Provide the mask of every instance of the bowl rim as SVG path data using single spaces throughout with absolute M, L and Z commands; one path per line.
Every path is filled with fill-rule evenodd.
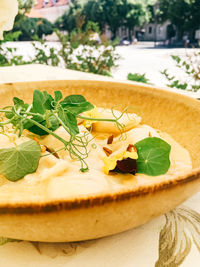
M 94 195 L 70 199 L 62 199 L 56 200 L 35 202 L 21 203 L 6 203 L 0 204 L 0 214 L 25 214 L 46 213 L 55 212 L 63 210 L 69 211 L 79 209 L 84 209 L 101 206 L 113 202 L 118 202 L 127 201 L 135 198 L 144 197 L 148 195 L 157 193 L 165 190 L 169 190 L 193 181 L 200 179 L 200 167 L 189 171 L 187 175 L 176 176 L 172 176 L 170 180 L 163 181 L 159 183 L 153 184 L 149 184 L 141 186 L 136 187 L 132 189 L 126 190 L 119 192 Z M 172 177 L 178 177 L 175 179 Z
M 170 177 L 170 179 L 151 184 L 139 185 L 134 188 L 130 189 L 123 189 L 118 192 L 109 193 L 92 195 L 81 196 L 77 198 L 69 199 L 64 198 L 60 199 L 45 201 L 30 201 L 26 203 L 8 202 L 0 203 L 0 214 L 30 214 L 40 214 L 44 213 L 57 212 L 63 210 L 68 211 L 80 209 L 84 209 L 101 206 L 113 202 L 118 202 L 127 201 L 135 198 L 144 197 L 148 195 L 157 193 L 165 190 L 169 190 L 193 181 L 200 179 L 200 167 L 193 169 L 188 171 L 184 174 L 178 176 L 176 175 Z M 124 83 L 120 81 L 110 81 L 88 80 L 50 80 L 46 81 L 20 82 L 12 83 L 4 83 L 0 84 L 0 87 L 27 84 L 32 84 L 52 82 L 59 83 L 67 82 L 71 82 L 75 84 L 80 82 L 85 83 L 99 83 L 104 84 L 129 85 L 138 86 L 144 89 L 150 89 L 155 92 L 160 93 L 166 92 L 169 95 L 179 96 L 184 102 L 189 99 L 195 102 L 192 102 L 196 104 L 199 102 L 195 98 L 181 94 L 176 91 L 174 92 L 165 88 L 149 85 L 133 82 L 135 83 Z

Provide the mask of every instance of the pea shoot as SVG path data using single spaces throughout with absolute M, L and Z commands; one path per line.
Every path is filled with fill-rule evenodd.
M 122 130 L 123 126 L 119 122 L 120 116 L 119 118 L 115 117 L 113 119 L 93 118 L 81 116 L 81 113 L 88 111 L 95 107 L 81 95 L 70 95 L 64 98 L 61 91 L 55 91 L 53 96 L 45 91 L 34 90 L 33 95 L 33 99 L 32 104 L 23 103 L 24 101 L 16 97 L 13 98 L 13 106 L 10 106 L 0 109 L 0 113 L 4 114 L 7 120 L 0 121 L 1 134 L 6 134 L 6 126 L 11 124 L 14 133 L 21 137 L 23 132 L 25 129 L 39 136 L 51 135 L 63 143 L 63 149 L 68 151 L 72 159 L 80 161 L 81 165 L 80 171 L 86 172 L 89 168 L 85 160 L 88 156 L 89 151 L 87 147 L 90 141 L 87 133 L 80 135 L 77 121 L 77 117 L 85 120 L 102 121 L 108 121 L 116 123 L 117 127 Z M 34 141 L 29 141 L 17 146 L 16 144 L 14 148 L 0 149 L 0 169 L 3 170 L 2 173 L 7 179 L 14 181 L 21 179 L 27 174 L 35 172 L 37 169 L 41 153 L 38 149 L 39 145 Z M 54 132 L 61 126 L 62 126 L 70 136 L 69 140 L 66 140 Z M 23 160 L 30 161 L 31 164 L 23 164 Z

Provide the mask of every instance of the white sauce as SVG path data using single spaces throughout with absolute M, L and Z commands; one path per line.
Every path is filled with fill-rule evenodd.
M 89 166 L 89 171 L 85 173 L 80 173 L 80 162 L 72 160 L 69 156 L 67 151 L 62 151 L 58 152 L 60 159 L 52 155 L 41 158 L 38 169 L 35 173 L 27 175 L 22 179 L 17 182 L 11 182 L 0 175 L 0 199 L 1 203 L 9 201 L 12 202 L 20 202 L 43 201 L 67 198 L 73 199 L 83 196 L 109 193 L 134 188 L 141 185 L 156 183 L 163 180 L 173 179 L 174 175 L 179 175 L 192 169 L 192 165 L 190 156 L 187 150 L 180 146 L 175 140 L 165 133 L 160 133 L 149 126 L 145 125 L 140 125 L 127 132 L 124 140 L 120 140 L 120 137 L 115 137 L 113 144 L 107 146 L 107 134 L 97 134 L 96 138 L 90 143 L 89 148 L 91 151 L 86 161 Z M 102 172 L 103 165 L 103 157 L 106 157 L 102 147 L 109 147 L 115 154 L 125 150 L 129 144 L 133 144 L 149 136 L 149 132 L 152 137 L 154 136 L 162 138 L 171 145 L 171 150 L 170 157 L 171 165 L 167 173 L 164 175 L 152 177 L 142 174 L 130 175 L 132 174 L 121 174 L 107 175 Z M 56 150 L 62 147 L 62 143 L 50 135 L 44 138 L 41 138 L 40 143 Z M 9 139 L 0 134 L 0 148 L 11 146 Z M 61 126 L 56 132 L 61 136 L 67 140 L 68 135 Z M 85 127 L 80 125 L 80 132 L 82 133 L 86 131 Z M 96 146 L 96 149 L 93 148 L 93 142 Z M 26 136 L 23 140 L 27 140 Z

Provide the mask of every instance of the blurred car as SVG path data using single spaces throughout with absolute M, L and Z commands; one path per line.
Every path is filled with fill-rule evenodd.
M 126 37 L 122 39 L 121 42 L 122 45 L 130 45 L 131 43 L 131 41 Z

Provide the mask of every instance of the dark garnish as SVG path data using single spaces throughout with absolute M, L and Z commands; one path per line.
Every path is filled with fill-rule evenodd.
M 111 135 L 108 137 L 107 144 L 112 144 L 113 143 L 114 135 Z
M 129 173 L 135 175 L 135 174 L 137 171 L 137 164 L 136 159 L 129 158 L 125 158 L 127 159 L 119 160 L 118 159 L 117 164 L 115 168 L 116 169 L 111 170 L 111 172 L 125 173 Z
M 112 154 L 112 150 L 108 149 L 110 148 L 104 147 L 103 148 L 103 149 L 107 156 L 110 156 Z
M 136 147 L 132 144 L 129 144 L 127 148 L 127 151 L 130 152 L 137 152 L 137 151 Z
M 54 156 L 59 159 L 59 157 L 58 153 L 54 151 L 55 150 L 48 148 L 46 145 L 46 151 L 48 152 Z

